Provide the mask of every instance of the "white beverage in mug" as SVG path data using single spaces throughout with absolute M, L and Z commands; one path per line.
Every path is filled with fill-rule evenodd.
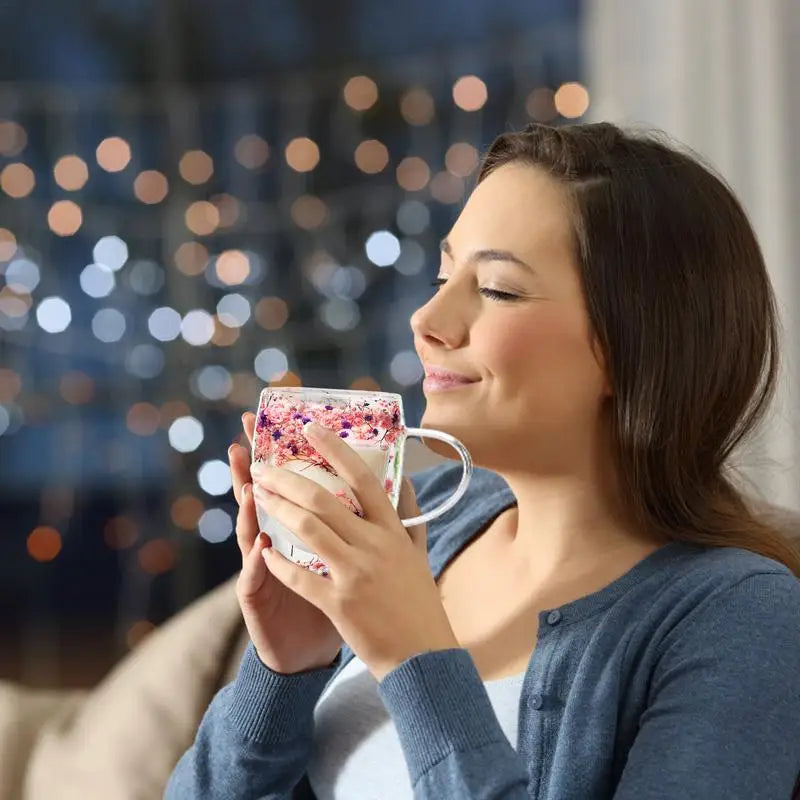
M 456 504 L 466 490 L 473 468 L 471 457 L 462 443 L 447 433 L 426 428 L 410 428 L 405 425 L 401 397 L 396 393 L 302 387 L 264 388 L 260 396 L 253 439 L 252 462 L 291 470 L 313 480 L 328 489 L 349 509 L 360 516 L 363 512 L 352 490 L 304 436 L 302 427 L 310 420 L 337 433 L 365 461 L 381 483 L 395 509 L 399 503 L 405 442 L 409 435 L 433 438 L 449 443 L 457 452 L 463 463 L 462 478 L 454 493 L 437 507 L 416 517 L 401 521 L 406 528 L 439 517 Z M 328 568 L 291 530 L 265 512 L 256 501 L 256 510 L 260 528 L 269 535 L 275 548 L 289 559 L 321 575 L 328 574 Z

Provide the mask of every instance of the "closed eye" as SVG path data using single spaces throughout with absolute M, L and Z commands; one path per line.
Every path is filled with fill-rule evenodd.
M 497 290 L 486 288 L 481 288 L 480 291 L 483 295 L 498 301 L 510 301 L 519 300 L 521 296 Z M 430 285 L 437 288 L 446 282 L 446 280 L 442 278 L 436 278 Z

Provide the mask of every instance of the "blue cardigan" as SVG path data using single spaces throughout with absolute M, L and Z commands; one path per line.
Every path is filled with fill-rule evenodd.
M 800 583 L 783 564 L 744 550 L 670 543 L 655 551 L 604 589 L 539 614 L 539 632 L 521 691 L 518 750 L 505 738 L 468 650 L 452 649 L 419 654 L 402 663 L 378 684 L 380 696 L 397 729 L 416 798 L 423 800 L 463 799 L 614 800 L 789 800 L 800 766 Z M 236 679 L 217 692 L 204 716 L 192 747 L 181 757 L 168 782 L 165 798 L 298 800 L 313 797 L 305 772 L 312 746 L 314 708 L 327 683 L 354 655 L 345 645 L 332 666 L 293 675 L 277 674 L 260 662 L 251 643 L 245 652 Z M 486 523 L 516 501 L 510 489 L 497 474 L 477 468 L 463 500 L 428 526 L 429 561 L 435 577 Z M 411 476 L 421 509 L 432 507 L 452 491 L 460 476 L 461 464 L 449 462 Z

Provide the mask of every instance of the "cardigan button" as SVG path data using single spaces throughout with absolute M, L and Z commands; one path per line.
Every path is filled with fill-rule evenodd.
M 535 693 L 531 695 L 530 704 L 534 709 L 541 709 L 543 702 L 543 695 L 540 693 Z
M 561 613 L 557 608 L 549 613 L 547 618 L 547 622 L 551 625 L 556 625 L 561 619 Z

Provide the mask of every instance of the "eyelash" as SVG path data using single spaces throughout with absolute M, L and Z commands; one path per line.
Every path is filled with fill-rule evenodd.
M 514 301 L 520 299 L 518 295 L 491 289 L 484 288 L 479 291 L 489 298 L 499 301 Z M 430 285 L 437 288 L 447 281 L 441 278 L 436 278 Z

